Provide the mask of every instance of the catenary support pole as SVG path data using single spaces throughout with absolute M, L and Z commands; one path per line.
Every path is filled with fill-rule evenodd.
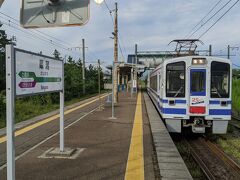
M 62 90 L 60 93 L 60 151 L 63 152 L 64 150 L 64 61 L 61 63 L 63 63 L 62 78 L 63 89 Z
M 209 56 L 212 56 L 212 45 L 209 45 Z
M 227 55 L 228 59 L 230 59 L 230 45 L 228 45 L 228 52 L 227 50 L 228 54 Z
M 14 135 L 15 127 L 14 129 L 15 119 L 15 65 L 14 52 L 14 48 L 12 44 L 10 45 L 6 45 L 6 111 L 7 134 L 7 179 L 10 180 L 15 180 L 15 139 Z

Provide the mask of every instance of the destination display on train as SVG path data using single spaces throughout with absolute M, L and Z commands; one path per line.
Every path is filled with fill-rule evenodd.
M 16 50 L 15 54 L 16 66 L 16 96 L 22 96 L 27 95 L 38 94 L 61 91 L 63 88 L 63 83 L 62 79 L 63 71 L 63 62 L 50 57 L 44 56 L 29 52 L 27 52 L 20 50 Z

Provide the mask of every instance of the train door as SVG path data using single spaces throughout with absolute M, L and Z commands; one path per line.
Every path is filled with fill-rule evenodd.
M 190 116 L 201 116 L 206 114 L 207 112 L 206 105 L 207 107 L 207 99 L 206 94 L 207 96 L 206 89 L 206 69 L 191 69 L 190 72 L 190 97 L 189 104 L 190 102 L 189 111 Z

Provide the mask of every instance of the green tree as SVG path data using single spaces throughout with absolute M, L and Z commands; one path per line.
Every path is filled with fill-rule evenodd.
M 240 69 L 233 69 L 233 78 L 235 78 L 240 79 Z
M 61 58 L 60 53 L 56 48 L 53 53 L 53 54 L 55 58 L 60 60 Z
M 65 96 L 68 100 L 72 98 L 75 98 L 80 96 L 82 92 L 81 88 L 82 80 L 82 72 L 81 67 L 82 69 L 82 65 L 80 61 L 80 59 L 77 63 L 71 56 L 69 56 L 66 63 L 65 64 L 64 68 L 65 74 Z

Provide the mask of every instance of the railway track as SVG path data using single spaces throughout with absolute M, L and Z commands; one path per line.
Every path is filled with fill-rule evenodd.
M 240 122 L 240 118 L 235 116 L 232 116 L 232 121 L 229 121 L 229 124 L 240 130 L 240 126 L 239 123 L 236 122 Z
M 200 167 L 205 174 L 208 179 L 213 180 L 221 179 L 232 180 L 239 180 L 240 178 L 240 166 L 236 163 L 219 148 L 214 144 L 209 141 L 202 138 L 197 138 L 199 139 L 184 139 L 185 143 L 189 146 L 190 151 L 193 157 Z
M 240 121 L 240 117 L 232 115 L 232 119 L 236 121 Z

